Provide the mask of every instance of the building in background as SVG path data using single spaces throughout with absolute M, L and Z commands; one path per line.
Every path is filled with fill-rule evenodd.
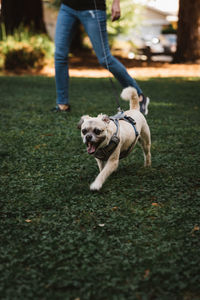
M 142 21 L 140 27 L 139 25 L 140 32 L 142 36 L 149 36 L 147 35 L 155 36 L 159 36 L 163 31 L 164 30 L 171 27 L 173 29 L 172 30 L 177 28 L 177 17 L 176 13 L 162 11 L 149 5 L 145 5 L 143 10 Z
M 147 48 L 150 52 L 155 53 L 171 53 L 175 52 L 176 48 L 176 35 L 177 23 L 178 19 L 177 16 L 177 12 L 167 12 L 159 9 L 147 4 L 144 6 L 141 24 L 138 26 L 137 30 L 133 34 L 135 37 L 135 42 L 137 47 L 142 48 Z M 140 40 L 140 44 L 136 44 L 139 42 Z
M 170 1 L 158 0 L 152 0 L 148 1 L 142 0 L 134 0 L 143 5 L 141 17 L 141 21 L 137 28 L 132 29 L 126 38 L 127 42 L 128 40 L 134 45 L 132 51 L 129 52 L 128 56 L 135 59 L 137 51 L 138 52 L 143 55 L 143 59 L 154 60 L 165 60 L 172 61 L 172 56 L 176 50 L 176 33 L 178 18 L 178 1 L 174 0 L 173 5 L 170 10 Z M 165 55 L 165 57 L 161 57 L 161 55 Z

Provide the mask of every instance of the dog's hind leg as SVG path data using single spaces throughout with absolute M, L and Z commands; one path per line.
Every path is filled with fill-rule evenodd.
M 138 141 L 141 146 L 143 150 L 144 156 L 144 167 L 151 166 L 151 137 L 149 128 L 146 122 L 145 123 L 142 128 L 140 135 L 139 141 Z

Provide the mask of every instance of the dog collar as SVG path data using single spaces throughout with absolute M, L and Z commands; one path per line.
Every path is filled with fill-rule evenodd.
M 120 141 L 120 138 L 118 137 L 119 125 L 119 120 L 123 120 L 129 122 L 133 127 L 135 132 L 136 138 L 132 144 L 130 145 L 128 149 L 120 153 L 120 159 L 126 157 L 130 152 L 134 146 L 139 135 L 139 134 L 136 128 L 136 123 L 134 119 L 129 116 L 125 115 L 123 111 L 113 116 L 109 117 L 115 124 L 116 126 L 116 131 L 112 137 L 108 145 L 103 148 L 98 149 L 94 154 L 95 158 L 99 159 L 103 161 L 107 161 L 118 145 Z

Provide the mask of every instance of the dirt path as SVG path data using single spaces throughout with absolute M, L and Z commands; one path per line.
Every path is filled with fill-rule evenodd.
M 127 68 L 127 69 L 131 76 L 136 77 L 200 77 L 200 66 L 188 65 L 187 66 L 183 65 L 172 65 L 174 66 L 168 65 L 170 66 L 158 67 L 143 67 Z M 85 68 L 76 68 L 78 69 L 71 68 L 69 72 L 71 77 L 83 77 L 92 78 L 109 77 L 110 75 L 108 71 L 100 68 L 89 69 Z M 41 71 L 41 75 L 54 76 L 54 69 L 47 66 Z
M 122 57 L 117 58 L 125 65 L 129 72 L 131 76 L 136 77 L 200 77 L 200 64 L 175 64 L 155 62 L 150 62 L 150 63 L 121 58 Z M 79 58 L 75 57 L 70 59 L 69 68 L 70 76 L 77 77 L 94 77 L 98 78 L 111 76 L 109 72 L 100 66 L 95 56 L 87 56 L 83 58 Z M 47 65 L 42 71 L 42 74 L 50 76 L 54 76 L 54 68 Z
M 117 57 L 126 67 L 131 76 L 138 78 L 139 77 L 200 77 L 200 64 L 176 64 L 157 62 L 148 62 L 132 60 L 125 58 L 121 57 Z M 69 61 L 69 71 L 71 77 L 83 77 L 92 78 L 109 77 L 110 73 L 106 70 L 100 66 L 95 56 L 91 54 L 87 55 L 87 54 L 81 57 L 71 57 Z M 15 74 L 22 75 L 26 74 L 30 75 L 34 75 L 55 76 L 54 66 L 52 61 L 47 63 L 43 69 L 39 71 L 35 70 L 12 72 L 3 72 L 4 75 L 11 75 Z

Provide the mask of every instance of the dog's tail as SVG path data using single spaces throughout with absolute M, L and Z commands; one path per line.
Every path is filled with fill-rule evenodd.
M 123 90 L 121 94 L 121 98 L 126 101 L 130 101 L 130 110 L 134 110 L 133 109 L 139 110 L 140 108 L 139 103 L 139 99 L 136 89 L 132 87 L 128 87 L 124 89 Z

